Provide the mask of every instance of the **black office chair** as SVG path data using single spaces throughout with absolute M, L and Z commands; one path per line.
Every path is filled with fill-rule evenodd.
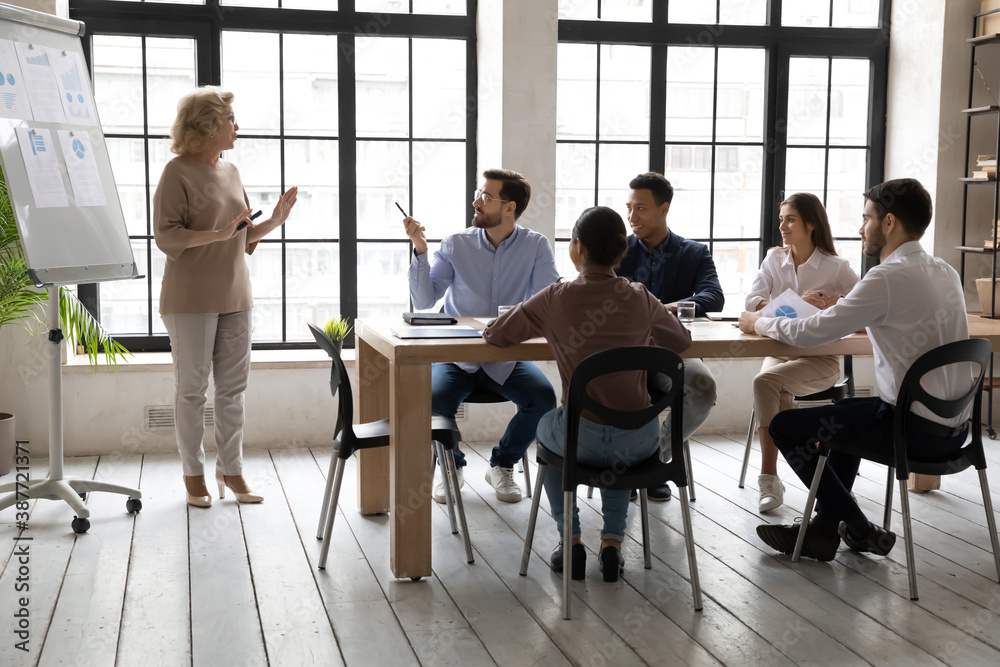
M 898 482 L 905 535 L 907 565 L 911 600 L 918 599 L 907 482 L 910 472 L 928 475 L 946 475 L 958 473 L 974 465 L 978 471 L 997 574 L 1000 580 L 1000 550 L 986 472 L 986 460 L 982 443 L 981 422 L 982 384 L 992 351 L 990 343 L 982 339 L 971 339 L 943 345 L 924 354 L 914 362 L 905 375 L 901 385 L 894 413 L 894 454 L 884 456 L 876 455 L 866 449 L 863 443 L 836 443 L 835 450 L 888 466 L 888 477 L 884 519 L 884 529 L 889 530 L 891 515 L 893 467 Z M 964 413 L 971 403 L 973 407 L 971 421 L 971 441 L 949 457 L 931 462 L 911 460 L 907 454 L 907 433 L 922 428 L 912 418 L 911 408 L 917 402 L 942 419 L 954 418 Z M 965 362 L 977 364 L 979 368 L 977 380 L 964 395 L 952 400 L 945 400 L 933 396 L 921 387 L 921 379 L 927 374 L 942 367 Z M 812 481 L 801 526 L 791 561 L 798 562 L 821 477 L 831 447 L 827 446 L 821 450 L 815 475 Z
M 389 419 L 362 424 L 353 424 L 353 396 L 346 368 L 331 340 L 321 329 L 309 323 L 309 328 L 318 345 L 332 358 L 331 381 L 331 392 L 338 400 L 339 408 L 335 431 L 336 435 L 324 492 L 321 514 L 317 530 L 317 539 L 323 540 L 318 567 L 325 569 L 346 460 L 358 450 L 389 446 Z M 474 559 L 461 495 L 454 492 L 457 487 L 457 474 L 454 459 L 454 449 L 461 440 L 461 435 L 454 419 L 432 415 L 431 435 L 439 460 L 444 462 L 445 495 L 453 534 L 458 532 L 455 509 L 457 505 L 468 563 L 473 563 Z
M 828 400 L 833 403 L 837 403 L 847 398 L 855 398 L 855 387 L 853 375 L 853 360 L 851 355 L 844 355 L 844 373 L 842 379 L 835 385 L 825 390 L 804 396 L 798 396 L 793 399 L 797 401 L 819 401 Z M 747 472 L 755 431 L 755 408 L 752 409 L 748 431 L 746 445 L 738 487 L 743 489 Z
M 472 393 L 463 400 L 463 403 L 472 404 L 477 404 L 500 403 L 508 402 L 508 399 L 490 390 L 483 387 L 477 387 Z M 532 496 L 532 489 L 530 477 L 529 458 L 526 452 L 521 463 L 525 480 L 526 494 L 529 498 Z
M 651 569 L 651 563 L 646 488 L 672 480 L 678 488 L 693 592 L 695 610 L 701 611 L 702 604 L 687 493 L 687 475 L 684 456 L 684 444 L 681 438 L 684 374 L 682 361 L 678 355 L 664 348 L 637 346 L 603 351 L 590 356 L 577 366 L 571 379 L 567 405 L 567 427 L 565 456 L 559 456 L 538 443 L 536 449 L 537 474 L 535 488 L 541 488 L 547 465 L 562 471 L 565 502 L 564 523 L 563 614 L 565 619 L 570 619 L 570 593 L 573 496 L 579 484 L 614 490 L 640 489 L 640 498 L 645 569 Z M 610 425 L 624 429 L 638 428 L 657 418 L 668 406 L 672 412 L 671 461 L 662 462 L 658 451 L 646 460 L 624 467 L 605 468 L 577 462 L 577 441 L 581 414 L 585 409 Z M 672 379 L 672 390 L 660 397 L 648 407 L 638 411 L 624 412 L 607 408 L 588 395 L 586 388 L 589 382 L 606 374 L 633 370 L 664 373 Z M 527 572 L 541 493 L 537 493 L 533 500 L 520 571 L 523 577 Z

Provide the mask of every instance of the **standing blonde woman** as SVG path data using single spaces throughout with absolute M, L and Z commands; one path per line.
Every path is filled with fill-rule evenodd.
M 810 193 L 795 193 L 780 204 L 779 227 L 784 246 L 771 249 L 760 267 L 746 300 L 746 311 L 758 311 L 790 287 L 806 301 L 821 309 L 829 308 L 852 289 L 859 278 L 846 260 L 837 256 L 826 211 L 818 198 Z M 753 401 L 762 453 L 761 473 L 758 479 L 760 512 L 772 511 L 783 503 L 784 486 L 777 475 L 776 466 L 778 451 L 768 431 L 771 420 L 780 411 L 793 408 L 793 396 L 815 393 L 833 386 L 840 379 L 840 362 L 838 356 L 812 356 L 799 358 L 766 358 L 753 383 Z
M 204 415 L 210 371 L 215 385 L 215 438 L 218 451 L 215 473 L 221 498 L 227 486 L 240 502 L 260 502 L 262 497 L 253 493 L 242 476 L 244 398 L 250 367 L 252 297 L 249 271 L 243 254 L 252 254 L 258 240 L 284 223 L 297 199 L 297 187 L 291 187 L 280 197 L 270 218 L 255 225 L 249 221 L 251 210 L 236 166 L 220 158 L 220 152 L 234 149 L 238 128 L 232 105 L 234 94 L 206 85 L 181 98 L 171 131 L 172 151 L 178 155 L 165 166 L 154 196 L 154 236 L 158 248 L 167 256 L 160 295 L 160 313 L 169 335 L 176 382 L 175 409 L 176 434 L 188 504 L 208 508 L 212 501 L 204 476 Z

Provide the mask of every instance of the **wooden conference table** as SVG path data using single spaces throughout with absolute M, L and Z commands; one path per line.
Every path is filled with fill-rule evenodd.
M 490 346 L 481 339 L 398 339 L 389 329 L 407 326 L 400 320 L 356 321 L 358 417 L 361 422 L 390 418 L 390 447 L 359 451 L 359 504 L 362 514 L 390 513 L 390 566 L 395 577 L 417 578 L 431 575 L 431 534 L 433 470 L 430 442 L 431 399 L 430 395 L 431 363 L 436 362 L 538 361 L 554 359 L 546 340 L 539 338 L 506 348 Z M 784 356 L 843 355 L 871 356 L 872 345 L 866 334 L 855 334 L 816 348 L 794 348 L 769 338 L 741 333 L 732 322 L 696 321 L 688 325 L 694 342 L 683 356 L 717 359 Z M 1000 346 L 1000 320 L 989 320 L 970 315 L 970 336 L 989 339 L 996 351 Z M 461 318 L 460 323 L 482 328 L 483 323 L 473 318 Z

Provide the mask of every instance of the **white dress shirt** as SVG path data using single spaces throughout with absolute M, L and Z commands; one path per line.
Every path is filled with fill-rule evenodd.
M 755 332 L 798 347 L 812 347 L 843 337 L 866 327 L 874 349 L 876 377 L 880 397 L 887 403 L 895 405 L 900 385 L 907 370 L 918 357 L 932 349 L 951 342 L 968 339 L 968 325 L 964 293 L 958 274 L 949 264 L 926 253 L 917 241 L 902 244 L 879 265 L 874 267 L 837 304 L 810 317 L 799 319 L 761 317 L 755 324 Z M 933 395 L 952 400 L 968 391 L 972 380 L 971 364 L 952 365 L 927 375 L 922 386 Z M 942 421 L 917 403 L 913 412 L 927 418 Z M 969 417 L 965 415 L 945 421 L 954 427 Z
M 769 251 L 754 279 L 751 289 L 746 299 L 746 310 L 753 311 L 758 310 L 761 302 L 769 302 L 790 288 L 800 296 L 810 290 L 821 290 L 835 296 L 842 296 L 848 293 L 858 281 L 858 277 L 846 259 L 833 255 L 828 255 L 816 247 L 809 258 L 796 269 L 790 250 L 779 247 Z

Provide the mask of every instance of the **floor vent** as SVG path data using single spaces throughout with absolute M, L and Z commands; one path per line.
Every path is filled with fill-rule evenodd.
M 175 414 L 173 406 L 145 406 L 143 426 L 144 430 L 173 430 L 175 426 Z M 214 409 L 211 405 L 206 405 L 205 412 L 205 427 L 214 427 Z
M 465 421 L 467 418 L 466 407 L 466 403 L 461 403 L 457 409 L 455 417 L 456 421 Z

